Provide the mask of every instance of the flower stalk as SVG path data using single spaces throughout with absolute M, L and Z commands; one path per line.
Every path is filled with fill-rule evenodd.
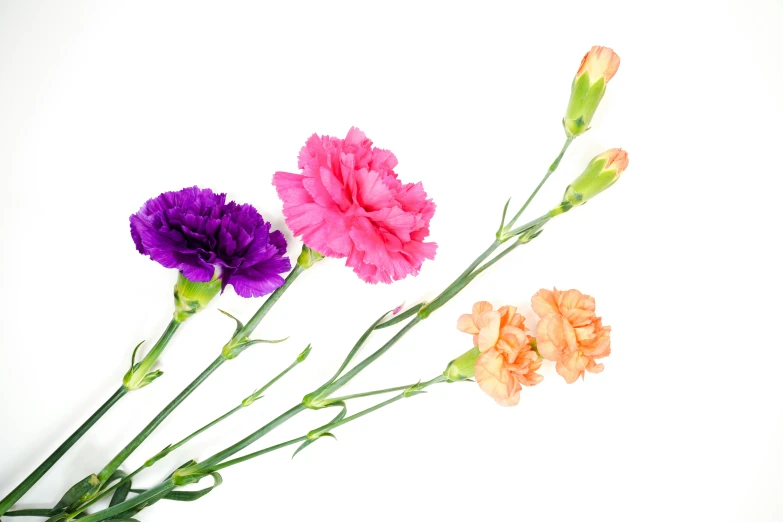
M 95 498 L 100 493 L 111 476 L 125 461 L 168 416 L 219 367 L 225 362 L 236 357 L 249 346 L 258 342 L 248 338 L 274 305 L 293 283 L 305 268 L 297 263 L 285 279 L 284 283 L 272 292 L 246 326 L 236 319 L 237 327 L 231 339 L 226 345 L 220 355 L 195 379 L 184 389 L 103 468 L 97 475 L 92 475 L 84 479 L 72 487 L 66 494 L 55 509 L 72 509 Z M 75 499 L 70 492 L 82 492 Z

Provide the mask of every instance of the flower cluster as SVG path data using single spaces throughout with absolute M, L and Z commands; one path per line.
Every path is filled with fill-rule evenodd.
M 217 194 L 209 189 L 201 189 L 195 186 L 174 192 L 167 192 L 149 200 L 130 219 L 131 234 L 139 253 L 146 255 L 166 268 L 177 268 L 187 280 L 194 282 L 207 282 L 219 277 L 223 289 L 230 284 L 239 296 L 246 297 L 257 297 L 269 294 L 285 282 L 280 274 L 291 270 L 290 260 L 285 255 L 287 244 L 281 231 L 271 231 L 271 224 L 265 221 L 252 205 L 226 202 L 226 194 Z
M 535 339 L 527 335 L 523 317 L 511 306 L 504 306 L 495 311 L 490 303 L 483 301 L 475 303 L 471 314 L 462 315 L 457 322 L 458 330 L 473 335 L 473 342 L 479 353 L 469 351 L 450 365 L 446 375 L 455 381 L 474 376 L 481 389 L 503 406 L 512 406 L 519 403 L 522 386 L 534 386 L 544 379 L 537 371 L 545 359 L 556 362 L 556 370 L 569 384 L 574 382 L 586 372 L 600 373 L 604 366 L 594 361 L 610 354 L 610 327 L 602 325 L 601 318 L 595 316 L 595 299 L 576 290 L 561 292 L 556 289 L 552 291 L 542 289 L 532 297 L 532 308 L 541 318 L 537 326 Z M 474 364 L 471 372 L 463 370 L 465 360 Z
M 421 184 L 403 184 L 393 170 L 397 164 L 397 158 L 389 151 L 373 147 L 372 142 L 359 129 L 351 128 L 345 139 L 312 135 L 300 151 L 298 164 L 302 174 L 276 172 L 272 181 L 283 203 L 283 212 L 288 226 L 309 247 L 329 257 L 346 258 L 346 264 L 365 281 L 390 283 L 410 275 L 417 275 L 425 259 L 434 259 L 437 244 L 425 241 L 429 233 L 429 223 L 435 211 L 435 204 L 429 199 Z

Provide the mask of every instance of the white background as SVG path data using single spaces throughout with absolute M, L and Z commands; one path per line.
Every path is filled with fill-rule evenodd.
M 217 371 L 128 461 L 127 470 L 232 406 L 289 363 L 308 342 L 314 343 L 311 358 L 258 402 L 140 476 L 137 484 L 148 487 L 188 458 L 202 459 L 260 426 L 331 375 L 359 334 L 384 310 L 432 297 L 490 242 L 506 197 L 521 203 L 552 161 L 564 138 L 560 122 L 581 56 L 594 44 L 612 46 L 623 59 L 589 133 L 578 139 L 531 209 L 531 217 L 548 209 L 593 155 L 617 145 L 629 150 L 630 168 L 610 191 L 552 223 L 540 238 L 498 265 L 418 328 L 345 391 L 360 391 L 432 377 L 471 343 L 454 325 L 477 299 L 518 306 L 534 327 L 529 299 L 538 288 L 577 288 L 596 297 L 599 313 L 612 328 L 612 353 L 602 374 L 568 386 L 548 366 L 543 384 L 523 391 L 518 408 L 499 408 L 473 384 L 443 386 L 336 431 L 339 441 L 322 440 L 292 460 L 288 449 L 224 471 L 225 484 L 196 503 L 161 502 L 138 517 L 144 521 L 269 520 L 646 520 L 779 521 L 783 516 L 783 434 L 780 241 L 781 167 L 783 7 L 779 0 L 680 2 L 405 3 L 0 2 L 0 51 L 0 494 L 4 495 L 115 390 L 140 339 L 155 340 L 169 319 L 175 274 L 136 254 L 128 230 L 128 215 L 157 193 L 199 183 L 256 205 L 275 226 L 285 228 L 270 176 L 277 170 L 296 171 L 297 152 L 311 132 L 343 136 L 353 124 L 397 155 L 402 180 L 421 181 L 438 206 L 430 236 L 440 244 L 436 260 L 425 264 L 420 276 L 389 286 L 365 285 L 337 259 L 322 263 L 302 277 L 261 325 L 259 337 L 291 337 L 285 344 L 257 346 Z M 217 355 L 233 328 L 217 307 L 247 319 L 260 304 L 228 292 L 181 330 L 160 361 L 165 377 L 123 400 L 20 502 L 23 507 L 52 505 L 69 485 L 99 468 Z M 303 433 L 334 413 L 307 413 L 258 443 L 256 449 Z M 385 330 L 373 336 L 368 351 L 388 338 Z

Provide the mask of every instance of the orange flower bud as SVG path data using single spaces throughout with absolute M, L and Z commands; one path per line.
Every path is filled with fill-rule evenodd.
M 602 77 L 604 78 L 604 83 L 608 83 L 618 70 L 620 62 L 620 58 L 611 48 L 599 46 L 593 46 L 589 52 L 584 57 L 576 74 L 577 78 L 586 71 L 588 74 L 592 84 Z
M 627 152 L 618 148 L 614 148 L 601 153 L 592 159 L 583 173 L 572 182 L 566 190 L 564 197 L 564 201 L 574 206 L 581 205 L 616 182 L 629 163 Z
M 605 92 L 607 83 L 617 72 L 620 62 L 619 56 L 609 47 L 594 46 L 583 58 L 572 85 L 572 93 L 563 123 L 567 136 L 572 139 L 582 134 L 588 129 L 593 116 Z

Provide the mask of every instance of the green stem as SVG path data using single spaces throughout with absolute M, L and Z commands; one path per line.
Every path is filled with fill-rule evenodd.
M 223 462 L 210 468 L 209 472 L 217 471 L 271 452 L 308 440 L 306 435 L 293 439 L 289 440 L 279 444 L 271 446 L 255 452 L 250 453 L 241 457 Z
M 328 402 L 335 402 L 346 401 L 351 399 L 367 397 L 372 396 L 389 393 L 397 391 L 403 391 L 409 389 L 418 383 L 414 383 L 408 385 L 389 388 L 354 394 L 336 398 L 330 398 Z
M 98 475 L 98 479 L 103 485 L 111 475 L 128 457 L 157 427 L 182 402 L 227 359 L 221 354 L 190 384 L 155 417 L 133 440 L 110 461 Z M 234 334 L 233 339 L 242 339 L 248 337 L 255 329 L 273 306 L 304 270 L 300 265 L 296 264 L 285 280 L 284 284 L 277 288 L 267 299 L 246 325 Z
M 236 338 L 241 339 L 250 336 L 274 305 L 305 269 L 298 264 L 295 264 L 292 270 L 287 276 L 283 285 L 277 288 L 266 300 L 258 310 L 242 329 L 237 333 Z
M 129 391 L 124 387 L 120 387 L 114 394 L 67 439 L 41 464 L 11 492 L 0 502 L 0 515 L 4 514 L 62 457 L 95 423 L 116 403 Z
M 135 507 L 165 495 L 176 487 L 172 479 L 168 479 L 157 486 L 121 503 L 98 512 L 79 519 L 80 522 L 99 522 L 115 516 Z
M 506 227 L 506 229 L 510 229 L 521 216 L 535 197 L 539 191 L 549 178 L 555 171 L 558 167 L 560 162 L 569 146 L 573 141 L 574 138 L 567 138 L 559 154 L 550 166 L 548 170 L 533 192 L 530 195 L 525 203 L 517 213 L 511 220 Z
M 413 306 L 404 312 L 392 318 L 377 325 L 374 329 L 381 329 L 389 327 L 399 323 L 410 317 L 419 311 L 419 309 L 426 303 L 420 303 Z
M 101 491 L 99 495 L 71 512 L 70 515 L 74 516 L 79 514 L 103 498 L 123 484 L 129 481 L 146 468 L 151 466 L 161 459 L 199 435 L 221 422 L 240 410 L 251 405 L 267 390 L 295 367 L 302 362 L 301 355 L 289 366 L 244 400 L 237 406 L 200 428 L 173 445 L 168 446 L 152 457 L 131 473 L 105 490 Z
M 196 470 L 203 471 L 214 465 L 219 463 L 230 457 L 264 436 L 280 425 L 292 418 L 306 409 L 304 405 L 299 403 L 248 436 L 231 446 L 215 454 L 196 466 Z
M 181 324 L 178 320 L 172 318 L 163 334 L 150 351 L 143 359 L 136 368 L 131 368 L 125 376 L 123 380 L 123 385 L 130 390 L 134 390 L 144 386 L 143 381 L 174 335 Z
M 495 240 L 491 245 L 468 266 L 453 282 L 434 299 L 428 303 L 424 304 L 419 311 L 419 315 L 426 313 L 425 317 L 432 313 L 430 308 L 433 302 L 436 302 L 444 298 L 444 297 L 453 287 L 457 285 L 465 278 L 469 275 L 488 257 L 498 248 L 502 245 L 501 241 Z
M 384 354 L 406 334 L 410 330 L 422 320 L 419 316 L 415 316 L 388 341 L 380 348 L 359 363 L 344 375 L 336 380 L 326 388 L 321 397 L 327 397 L 343 386 L 352 379 L 365 368 Z
M 130 455 L 163 421 L 172 412 L 205 380 L 218 368 L 227 360 L 221 354 L 195 379 L 173 400 L 130 442 L 108 463 L 98 475 L 98 478 L 101 483 L 105 483 L 108 479 Z
M 252 459 L 257 457 L 304 441 L 308 439 L 307 434 L 248 454 L 238 458 L 226 461 L 211 467 L 207 471 L 211 473 Z M 398 401 L 407 396 L 403 393 L 375 405 L 350 416 L 346 417 L 339 421 L 334 421 L 314 430 L 319 432 L 330 431 L 335 428 L 346 424 Z M 445 378 L 442 374 L 431 380 L 421 384 L 397 387 L 344 397 L 343 399 L 362 397 L 395 391 L 409 390 L 412 386 L 418 386 L 421 391 L 434 384 L 445 382 Z

